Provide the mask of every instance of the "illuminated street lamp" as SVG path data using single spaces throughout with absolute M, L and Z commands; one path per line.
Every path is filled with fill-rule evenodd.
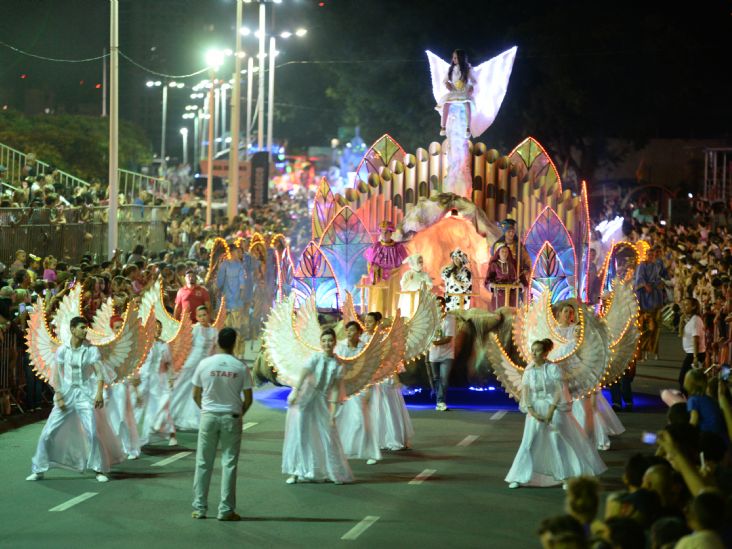
M 210 73 L 211 84 L 209 88 L 209 114 L 211 117 L 209 121 L 208 134 L 208 168 L 206 198 L 206 226 L 212 225 L 212 200 L 214 145 L 214 124 L 216 119 L 214 93 L 216 81 L 216 73 L 223 63 L 224 59 L 224 53 L 216 49 L 212 49 L 207 52 L 205 57 Z
M 180 128 L 180 133 L 182 137 L 182 146 L 183 150 L 182 161 L 184 165 L 188 163 L 188 147 L 187 140 L 189 131 L 187 127 Z
M 150 80 L 146 82 L 146 86 L 150 88 L 157 87 L 162 87 L 162 112 L 161 119 L 162 119 L 160 155 L 161 161 L 161 167 L 164 176 L 167 167 L 166 158 L 166 136 L 167 112 L 168 88 L 173 88 L 180 89 L 185 87 L 185 83 L 172 81 L 165 85 L 159 80 L 154 81 Z

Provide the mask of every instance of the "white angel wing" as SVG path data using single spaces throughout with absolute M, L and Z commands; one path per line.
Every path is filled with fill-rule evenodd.
M 345 292 L 346 296 L 341 310 L 342 314 L 342 321 L 344 326 L 350 322 L 353 321 L 357 322 L 361 327 L 363 331 L 365 328 L 364 324 L 360 320 L 356 312 L 353 297 L 351 293 L 346 290 Z
M 447 91 L 444 85 L 444 81 L 447 75 L 450 65 L 439 57 L 430 51 L 426 49 L 430 68 L 432 89 L 435 102 L 439 102 L 440 99 Z
M 193 325 L 188 311 L 184 311 L 181 318 L 178 331 L 172 339 L 167 341 L 171 355 L 173 369 L 177 372 L 183 367 L 186 359 L 190 353 L 193 343 Z
M 604 376 L 603 385 L 609 385 L 615 382 L 624 372 L 635 356 L 640 336 L 640 330 L 638 324 L 639 305 L 631 283 L 626 283 L 616 279 L 613 284 L 613 288 L 610 301 L 603 319 L 608 328 L 609 346 L 611 353 L 610 362 Z
M 518 309 L 514 318 L 513 331 L 514 340 L 521 356 L 527 363 L 531 361 L 531 346 L 533 342 L 544 339 L 550 339 L 557 344 L 563 344 L 567 342 L 556 330 L 556 323 L 551 306 L 552 292 L 546 288 L 540 295 L 525 308 Z
M 299 379 L 302 372 L 303 365 L 307 363 L 314 353 L 319 351 L 320 347 L 307 344 L 294 328 L 295 323 L 294 312 L 295 293 L 293 292 L 283 301 L 273 307 L 268 318 L 265 322 L 263 336 L 265 348 L 265 358 L 276 373 L 280 382 L 293 387 Z
M 302 305 L 298 310 L 296 315 L 294 316 L 292 329 L 306 344 L 315 349 L 320 349 L 320 342 L 321 328 L 318 319 L 318 315 L 315 300 L 315 294 L 312 294 Z
M 110 325 L 111 319 L 114 315 L 113 299 L 110 296 L 97 311 L 92 322 L 92 325 L 87 332 L 87 339 L 94 345 L 102 344 L 114 338 L 116 334 Z
M 524 368 L 512 361 L 497 336 L 493 333 L 489 335 L 490 341 L 486 348 L 486 351 L 491 365 L 497 378 L 504 388 L 515 401 L 519 402 L 521 397 L 521 384 Z
M 105 371 L 105 378 L 113 382 L 121 381 L 135 372 L 144 362 L 155 339 L 155 319 L 150 316 L 144 326 L 138 315 L 138 310 L 131 306 L 127 312 L 123 327 L 114 339 L 107 344 L 97 346 L 102 356 L 102 364 Z
M 418 358 L 428 351 L 430 345 L 441 322 L 441 311 L 436 298 L 430 289 L 424 287 L 420 290 L 419 297 L 419 302 L 414 314 L 407 324 L 407 333 L 406 348 L 404 360 L 407 363 Z
M 496 117 L 506 93 L 510 76 L 518 47 L 514 47 L 471 69 L 476 82 L 474 94 L 475 112 L 471 113 L 471 132 L 474 137 L 478 137 L 492 124 Z
M 224 296 L 222 294 L 221 300 L 217 314 L 215 319 L 211 325 L 216 328 L 217 332 L 221 330 L 225 327 L 226 315 L 226 301 Z
M 45 315 L 43 299 L 39 298 L 35 308 L 29 317 L 26 334 L 26 339 L 28 350 L 29 360 L 37 377 L 53 386 L 55 382 L 56 362 L 56 352 L 62 342 L 57 339 L 49 332 Z
M 162 293 L 164 290 L 160 277 L 149 289 L 145 291 L 141 299 L 139 315 L 143 323 L 146 323 L 150 314 L 153 313 L 155 318 L 161 322 L 162 326 L 161 340 L 169 341 L 175 337 L 180 327 L 180 322 L 173 318 L 167 310 L 164 305 Z
M 60 304 L 52 321 L 53 327 L 58 339 L 63 343 L 69 344 L 71 340 L 70 321 L 75 317 L 81 316 L 81 286 L 77 283 L 62 299 Z
M 549 359 L 559 364 L 563 369 L 570 393 L 574 399 L 585 398 L 601 388 L 611 354 L 608 345 L 608 336 L 605 324 L 583 307 L 580 307 L 580 332 L 573 350 L 566 352 L 561 356 L 553 356 L 550 352 Z

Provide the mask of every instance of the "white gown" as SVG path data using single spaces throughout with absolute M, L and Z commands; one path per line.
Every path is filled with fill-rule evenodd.
M 216 345 L 217 332 L 215 327 L 205 327 L 195 323 L 193 327 L 193 341 L 190 353 L 179 373 L 173 388 L 170 406 L 170 410 L 176 428 L 183 430 L 197 430 L 200 422 L 200 410 L 193 399 L 192 392 L 193 386 L 192 381 L 195 370 L 199 363 L 205 358 L 212 355 Z
M 430 289 L 433 285 L 431 277 L 423 271 L 418 271 L 411 269 L 402 275 L 400 282 L 400 287 L 402 292 L 416 292 L 420 290 L 423 283 Z M 419 294 L 403 294 L 399 296 L 398 305 L 402 317 L 411 318 L 415 311 L 419 303 Z
M 344 483 L 353 481 L 352 473 L 348 463 L 335 425 L 331 423 L 328 407 L 328 399 L 334 385 L 340 383 L 343 375 L 342 368 L 336 358 L 330 358 L 320 351 L 313 356 L 304 367 L 310 373 L 301 387 L 296 403 L 289 406 L 287 410 L 282 460 L 282 473 L 289 475 L 295 475 L 299 478 L 316 481 L 325 480 Z
M 140 443 L 137 426 L 133 409 L 131 397 L 131 393 L 132 389 L 126 379 L 110 386 L 105 389 L 106 399 L 104 409 L 106 412 L 109 423 L 114 433 L 119 439 L 123 449 L 129 458 L 137 458 L 140 454 Z
M 351 396 L 340 408 L 336 417 L 336 423 L 345 455 L 351 459 L 369 459 L 380 460 L 382 457 L 377 439 L 371 425 L 369 410 L 370 390 L 366 389 L 359 394 Z M 336 354 L 342 357 L 349 357 L 357 354 L 363 349 L 361 344 L 355 348 L 348 347 L 347 342 L 343 342 L 336 348 Z
M 153 345 L 147 358 L 140 370 L 140 383 L 138 391 L 143 401 L 142 407 L 135 408 L 140 411 L 138 421 L 143 423 L 140 433 L 141 445 L 147 444 L 155 439 L 166 439 L 175 432 L 174 422 L 170 410 L 170 404 L 172 393 L 169 384 L 169 378 L 171 374 L 172 360 L 167 342 L 157 340 Z
M 59 386 L 57 390 L 63 397 L 65 405 L 64 412 L 55 404 L 40 436 L 36 452 L 32 460 L 32 472 L 42 473 L 53 467 L 65 468 L 81 472 L 88 470 L 107 473 L 114 464 L 124 461 L 125 455 L 117 438 L 109 425 L 104 409 L 94 409 L 94 397 L 96 393 L 97 379 L 92 366 L 100 361 L 101 356 L 97 348 L 87 344 L 75 349 L 63 344 L 57 351 L 57 361 L 59 369 Z
M 572 413 L 596 448 L 607 451 L 610 447 L 610 436 L 615 436 L 623 433 L 625 429 L 617 416 L 601 392 L 597 392 L 594 397 L 595 401 L 593 408 L 592 398 L 574 400 L 572 404 Z M 551 353 L 555 356 L 560 356 L 566 353 L 569 349 L 574 347 L 576 326 L 572 325 L 566 327 L 558 326 L 557 331 L 567 342 L 561 345 Z M 580 366 L 577 358 L 572 356 L 560 363 L 563 367 L 570 368 Z
M 526 416 L 522 441 L 511 468 L 505 478 L 506 482 L 530 486 L 550 486 L 559 484 L 569 478 L 583 475 L 594 476 L 598 475 L 607 469 L 594 446 L 590 442 L 570 410 L 570 395 L 560 367 L 556 364 L 548 362 L 539 367 L 532 364 L 525 369 L 522 377 L 520 409 Z M 527 412 L 530 405 L 539 416 L 547 416 L 550 405 L 554 402 L 558 403 L 550 424 L 540 422 Z

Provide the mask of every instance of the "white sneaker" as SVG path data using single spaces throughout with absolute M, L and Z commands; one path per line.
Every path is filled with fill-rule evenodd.
M 175 436 L 174 436 L 169 439 L 168 446 L 172 447 L 178 445 L 178 442 Z
M 568 488 L 568 484 L 567 482 L 563 482 L 562 484 L 562 488 L 565 492 Z
M 287 480 L 286 478 L 286 483 L 289 484 L 295 484 L 297 481 L 297 476 L 295 475 L 289 476 Z
M 24 480 L 29 481 L 38 481 L 43 479 L 45 474 L 41 473 L 32 473 Z
M 510 489 L 515 489 L 520 487 L 520 484 L 517 482 L 511 482 L 508 487 Z
M 438 411 L 447 411 L 448 409 L 446 403 L 442 402 L 439 403 L 438 402 L 435 408 Z
M 374 459 L 368 459 L 366 463 L 368 465 L 372 465 L 378 463 L 378 460 Z
M 96 477 L 95 477 L 98 482 L 103 483 L 109 482 L 109 477 L 102 473 L 96 473 Z
M 136 460 L 141 456 L 133 454 L 128 454 L 127 456 L 127 460 Z

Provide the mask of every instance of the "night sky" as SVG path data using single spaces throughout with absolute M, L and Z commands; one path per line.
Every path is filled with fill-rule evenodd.
M 638 137 L 729 137 L 732 111 L 729 105 L 732 43 L 732 2 L 689 2 L 682 10 L 670 9 L 671 3 L 625 2 L 603 3 L 591 2 L 411 1 L 286 0 L 273 6 L 274 18 L 269 21 L 277 29 L 305 27 L 310 31 L 304 40 L 281 43 L 277 84 L 278 133 L 295 143 L 322 145 L 340 126 L 354 120 L 344 113 L 344 89 L 365 95 L 357 101 L 404 106 L 413 117 L 433 117 L 425 48 L 447 57 L 454 47 L 463 47 L 476 64 L 516 44 L 519 48 L 508 93 L 497 122 L 497 131 L 527 132 L 542 124 L 569 124 L 567 116 L 553 116 L 552 102 L 539 100 L 544 91 L 581 104 L 582 118 L 600 133 Z M 161 17 L 159 33 L 140 33 L 125 19 L 131 0 L 121 0 L 121 49 L 149 68 L 167 74 L 191 73 L 204 67 L 203 53 L 208 46 L 233 47 L 235 7 L 234 0 L 134 0 L 137 5 L 176 3 L 174 26 Z M 0 0 L 0 41 L 41 56 L 75 59 L 100 56 L 108 41 L 109 3 L 104 0 Z M 25 89 L 34 88 L 52 92 L 54 100 L 68 112 L 85 112 L 101 104 L 101 62 L 67 63 L 45 61 L 19 54 L 0 44 L 0 104 L 15 108 Z M 128 94 L 144 85 L 151 76 L 121 60 L 121 94 Z M 358 109 L 358 113 L 377 112 L 371 132 L 390 130 L 388 109 Z M 172 100 L 170 118 L 179 122 L 187 98 Z M 255 5 L 245 5 L 246 23 L 254 27 Z M 123 99 L 121 117 L 135 119 L 128 103 Z M 340 83 L 340 98 L 334 99 L 326 90 Z M 588 132 L 578 119 L 577 131 Z M 153 139 L 156 125 L 146 129 Z M 376 79 L 381 71 L 386 77 L 383 82 Z

